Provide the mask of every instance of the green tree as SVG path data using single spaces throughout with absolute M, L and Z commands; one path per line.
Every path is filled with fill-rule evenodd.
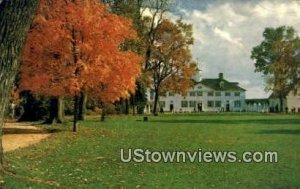
M 151 1 L 147 0 L 107 0 L 105 2 L 110 4 L 112 12 L 116 14 L 130 18 L 133 22 L 133 26 L 136 31 L 138 35 L 138 39 L 134 40 L 128 41 L 124 44 L 123 48 L 127 49 L 132 49 L 137 53 L 145 57 L 145 52 L 147 41 L 145 36 L 149 35 L 147 31 L 146 32 L 145 22 L 142 14 L 145 7 Z M 129 99 L 122 98 L 118 104 L 120 109 L 127 115 L 129 112 L 130 105 L 132 108 L 132 112 L 134 115 L 137 109 L 137 114 L 142 114 L 145 106 L 147 103 L 146 91 L 147 83 L 147 78 L 145 74 L 145 69 L 143 69 L 141 76 L 137 79 L 136 84 L 136 88 L 135 93 L 130 95 Z
M 124 102 L 119 102 L 125 106 L 125 113 L 128 114 L 129 106 L 130 104 L 134 114 L 136 107 L 139 114 L 143 113 L 143 109 L 147 103 L 146 88 L 150 86 L 152 78 L 152 73 L 151 56 L 153 56 L 156 38 L 158 29 L 166 17 L 166 12 L 169 11 L 172 6 L 171 1 L 167 0 L 106 0 L 105 2 L 111 4 L 111 10 L 115 13 L 127 17 L 131 18 L 133 21 L 133 25 L 136 30 L 138 34 L 138 40 L 133 41 L 129 41 L 125 44 L 138 53 L 144 56 L 144 62 L 141 76 L 139 78 L 137 81 L 135 94 L 132 94 L 129 100 L 123 99 Z
M 5 0 L 0 3 L 0 134 L 0 178 L 4 171 L 3 164 L 2 133 L 3 121 L 5 112 L 8 102 L 10 91 L 20 64 L 20 56 L 22 52 L 25 40 L 32 21 L 33 16 L 37 9 L 38 4 L 38 0 Z
M 253 48 L 251 56 L 252 59 L 255 60 L 255 71 L 263 73 L 266 79 L 266 89 L 273 92 L 280 100 L 280 111 L 283 112 L 283 99 L 292 91 L 297 92 L 300 86 L 300 60 L 299 56 L 300 52 L 300 40 L 297 33 L 293 27 L 282 26 L 277 28 L 266 28 L 263 34 L 264 40 L 257 46 Z

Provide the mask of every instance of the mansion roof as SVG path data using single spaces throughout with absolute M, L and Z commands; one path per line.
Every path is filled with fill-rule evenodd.
M 240 87 L 239 87 L 237 82 L 230 82 L 222 78 L 217 78 L 219 79 L 202 79 L 199 83 L 204 85 L 214 90 L 219 91 L 246 91 L 246 90 Z

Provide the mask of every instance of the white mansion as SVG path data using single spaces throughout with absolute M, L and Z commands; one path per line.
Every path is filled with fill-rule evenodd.
M 195 83 L 194 87 L 188 91 L 186 96 L 182 96 L 181 94 L 176 94 L 168 92 L 163 96 L 159 96 L 159 110 L 163 111 L 174 112 L 200 112 L 204 111 L 207 112 L 230 111 L 246 111 L 245 94 L 246 90 L 238 86 L 238 82 L 229 82 L 223 78 L 223 73 L 220 73 L 218 78 L 214 79 L 203 79 L 200 81 Z M 148 104 L 146 108 L 146 112 L 151 112 L 153 102 L 153 98 L 154 94 L 148 90 Z

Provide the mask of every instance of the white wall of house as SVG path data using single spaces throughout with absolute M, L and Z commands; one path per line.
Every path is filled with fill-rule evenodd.
M 207 112 L 230 111 L 243 111 L 246 109 L 245 98 L 245 91 L 216 91 L 199 83 L 187 92 L 186 97 L 179 94 L 173 94 L 168 92 L 165 96 L 160 96 L 160 104 L 164 111 L 171 111 L 173 106 L 173 112 L 187 112 L 202 111 Z
M 300 112 L 300 92 L 297 92 L 299 93 L 295 95 L 293 92 L 290 92 L 283 100 L 283 111 L 294 112 Z M 279 112 L 280 110 L 280 99 L 271 95 L 272 96 L 268 99 L 269 103 L 269 106 L 270 112 Z
M 286 105 L 288 109 L 289 112 L 300 112 L 300 92 L 299 90 L 298 94 L 295 95 L 293 92 L 290 92 L 288 96 L 286 98 Z

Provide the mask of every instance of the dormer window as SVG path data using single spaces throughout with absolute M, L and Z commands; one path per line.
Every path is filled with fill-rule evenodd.
M 196 96 L 196 92 L 193 91 L 189 93 L 189 96 Z
M 224 84 L 225 84 L 223 80 L 221 81 L 220 81 L 219 85 L 222 90 L 224 88 Z
M 214 92 L 211 91 L 207 93 L 207 96 L 214 96 Z
M 216 91 L 218 92 L 215 92 L 215 96 L 221 96 L 221 92 L 220 91 Z
M 197 96 L 203 96 L 203 92 L 201 91 L 197 91 Z

